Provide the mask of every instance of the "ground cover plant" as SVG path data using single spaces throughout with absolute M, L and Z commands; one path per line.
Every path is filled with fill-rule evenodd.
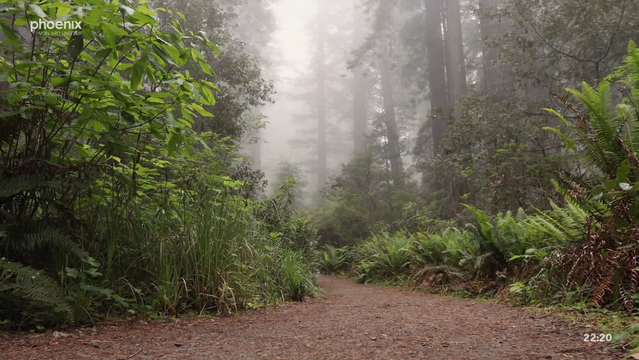
M 414 285 L 435 289 L 451 286 L 476 295 L 485 294 L 502 299 L 529 305 L 561 305 L 567 308 L 588 309 L 602 309 L 609 314 L 623 312 L 631 316 L 623 321 L 623 329 L 615 335 L 615 342 L 626 340 L 635 327 L 632 321 L 639 299 L 637 288 L 639 284 L 637 217 L 639 213 L 637 180 L 639 164 L 637 153 L 639 114 L 637 89 L 639 85 L 639 49 L 631 41 L 628 56 L 622 66 L 595 89 L 585 82 L 581 91 L 568 89 L 577 102 L 564 98 L 557 99 L 564 110 L 549 110 L 562 120 L 564 128 L 546 127 L 563 139 L 569 152 L 573 152 L 583 166 L 575 172 L 559 170 L 554 181 L 557 191 L 565 197 L 562 207 L 550 201 L 550 209 L 529 214 L 521 207 L 515 214 L 509 211 L 491 216 L 484 211 L 465 204 L 472 218 L 458 221 L 456 226 L 432 232 L 399 232 L 372 236 L 350 247 L 355 253 L 354 269 L 360 282 L 393 282 L 404 284 L 409 277 Z M 331 258 L 350 250 L 329 248 L 324 257 Z

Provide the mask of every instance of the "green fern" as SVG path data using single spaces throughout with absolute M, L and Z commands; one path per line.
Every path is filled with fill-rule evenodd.
M 2 172 L 0 174 L 0 179 L 3 179 L 0 183 L 0 199 L 9 197 L 23 192 L 32 190 L 41 187 L 56 187 L 61 183 L 56 181 L 48 181 L 39 176 L 33 175 L 21 175 L 4 179 Z
M 567 149 L 577 155 L 582 165 L 587 168 L 588 172 L 579 174 L 561 173 L 556 183 L 556 187 L 570 202 L 595 215 L 607 215 L 597 213 L 613 208 L 616 199 L 626 194 L 613 192 L 619 188 L 619 182 L 637 182 L 639 175 L 639 161 L 637 157 L 639 141 L 639 109 L 637 105 L 639 97 L 635 88 L 639 82 L 639 50 L 633 42 L 629 47 L 629 55 L 624 65 L 613 76 L 601 82 L 597 88 L 584 83 L 581 91 L 566 89 L 577 98 L 585 109 L 585 114 L 566 102 L 569 109 L 577 114 L 578 122 L 573 124 L 555 110 L 549 110 L 563 120 L 569 134 L 565 134 L 557 128 L 546 128 L 562 136 L 566 144 Z M 612 79 L 622 78 L 620 83 L 631 86 L 629 97 L 625 98 L 623 103 L 615 106 L 611 87 Z
M 15 223 L 5 226 L 0 229 L 0 236 L 4 232 L 6 236 L 0 237 L 0 244 L 9 252 L 20 253 L 25 251 L 29 252 L 33 252 L 48 245 L 51 249 L 58 249 L 68 253 L 76 255 L 79 259 L 85 259 L 90 255 L 85 251 L 66 234 L 58 229 L 48 225 L 43 221 L 32 221 L 23 223 Z
M 348 251 L 348 248 L 340 248 L 334 247 L 330 245 L 326 245 L 323 250 L 319 255 L 319 259 L 318 264 L 321 270 L 329 274 L 338 272 L 341 269 L 346 265 L 346 251 Z
M 13 295 L 19 298 L 38 302 L 64 311 L 67 320 L 72 320 L 73 312 L 70 305 L 65 298 L 65 294 L 56 282 L 46 274 L 29 266 L 26 266 L 19 263 L 11 262 L 3 258 L 0 261 L 0 292 L 7 291 L 11 291 Z

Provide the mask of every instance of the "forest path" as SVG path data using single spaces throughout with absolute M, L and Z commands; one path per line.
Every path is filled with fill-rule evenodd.
M 185 319 L 168 323 L 158 322 L 145 323 L 109 322 L 98 324 L 97 335 L 87 331 L 68 331 L 71 337 L 55 338 L 51 333 L 23 336 L 7 340 L 0 339 L 0 358 L 5 359 L 342 359 L 540 359 L 611 359 L 620 357 L 605 349 L 605 344 L 583 342 L 582 331 L 567 328 L 562 320 L 502 304 L 445 298 L 413 292 L 358 284 L 352 280 L 323 276 L 320 283 L 324 290 L 320 297 L 303 303 L 286 304 L 275 309 L 245 312 L 236 317 L 207 319 Z

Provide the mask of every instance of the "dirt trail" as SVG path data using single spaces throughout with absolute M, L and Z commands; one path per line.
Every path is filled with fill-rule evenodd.
M 320 298 L 303 303 L 280 306 L 276 309 L 249 312 L 230 318 L 177 320 L 169 323 L 98 323 L 97 332 L 70 330 L 72 337 L 55 338 L 51 333 L 16 337 L 10 340 L 0 340 L 0 358 L 5 359 L 282 359 L 558 359 L 614 359 L 620 356 L 603 348 L 605 344 L 585 343 L 579 329 L 567 329 L 562 321 L 505 305 L 444 298 L 394 289 L 360 285 L 351 280 L 322 276 L 321 283 L 324 291 Z

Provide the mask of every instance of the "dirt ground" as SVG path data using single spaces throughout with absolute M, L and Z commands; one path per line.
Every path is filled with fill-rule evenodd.
M 320 283 L 324 290 L 320 297 L 303 303 L 287 304 L 274 309 L 246 312 L 236 317 L 207 319 L 181 319 L 169 322 L 100 322 L 95 329 L 76 329 L 64 331 L 64 337 L 55 337 L 52 332 L 34 335 L 17 335 L 10 339 L 0 339 L 0 359 L 8 359 L 280 359 L 532 359 L 618 359 L 619 353 L 604 349 L 607 344 L 583 342 L 584 329 L 568 328 L 562 320 L 501 304 L 444 298 L 425 294 L 358 284 L 351 280 L 323 276 Z

